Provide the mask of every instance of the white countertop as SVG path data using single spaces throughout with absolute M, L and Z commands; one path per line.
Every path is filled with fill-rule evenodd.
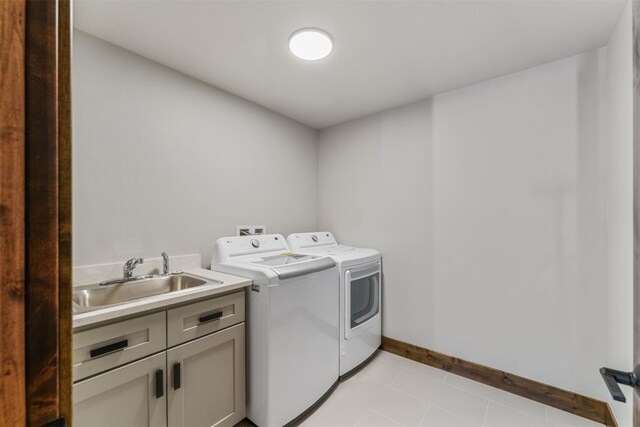
M 161 310 L 166 307 L 208 297 L 246 287 L 253 283 L 250 279 L 201 268 L 184 269 L 184 273 L 207 280 L 216 280 L 223 283 L 209 283 L 189 289 L 142 298 L 92 311 L 81 313 L 73 314 L 72 320 L 73 330 L 104 322 L 117 320 L 119 318 L 148 312 Z

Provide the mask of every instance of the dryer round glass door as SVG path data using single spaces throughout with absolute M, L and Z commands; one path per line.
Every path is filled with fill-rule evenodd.
M 357 335 L 369 326 L 380 311 L 380 269 L 379 264 L 374 265 L 376 266 L 363 269 L 346 271 L 345 282 L 345 307 L 346 313 L 345 320 L 345 338 L 349 339 Z

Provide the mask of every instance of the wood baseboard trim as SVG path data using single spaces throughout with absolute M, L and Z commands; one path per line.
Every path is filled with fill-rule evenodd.
M 618 427 L 610 406 L 605 402 L 500 370 L 437 352 L 388 337 L 383 336 L 381 349 L 391 353 L 491 386 L 588 419 L 609 426 Z
M 618 427 L 618 425 L 611 407 L 608 403 L 605 403 L 606 409 L 605 420 L 604 424 L 607 426 Z

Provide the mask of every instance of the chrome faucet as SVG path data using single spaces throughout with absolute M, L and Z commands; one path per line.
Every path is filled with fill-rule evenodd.
M 124 264 L 123 269 L 123 278 L 126 279 L 132 278 L 132 273 L 135 268 L 139 265 L 145 262 L 143 258 L 131 258 Z
M 145 275 L 133 277 L 133 271 L 136 267 L 144 262 L 144 258 L 132 258 L 125 262 L 123 269 L 123 278 L 118 278 L 112 279 L 100 282 L 99 285 L 101 286 L 117 284 L 127 283 L 132 281 L 144 279 L 152 277 L 152 275 Z
M 161 254 L 163 262 L 163 275 L 169 275 L 169 257 L 167 253 L 163 252 Z

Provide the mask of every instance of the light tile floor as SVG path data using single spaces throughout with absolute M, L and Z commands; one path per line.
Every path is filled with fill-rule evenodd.
M 301 427 L 334 427 L 395 426 L 450 427 L 481 426 L 493 427 L 580 426 L 596 426 L 600 424 L 585 419 L 462 377 L 445 372 L 386 352 L 380 351 L 361 371 L 340 384 L 330 397 L 306 419 L 301 423 Z

